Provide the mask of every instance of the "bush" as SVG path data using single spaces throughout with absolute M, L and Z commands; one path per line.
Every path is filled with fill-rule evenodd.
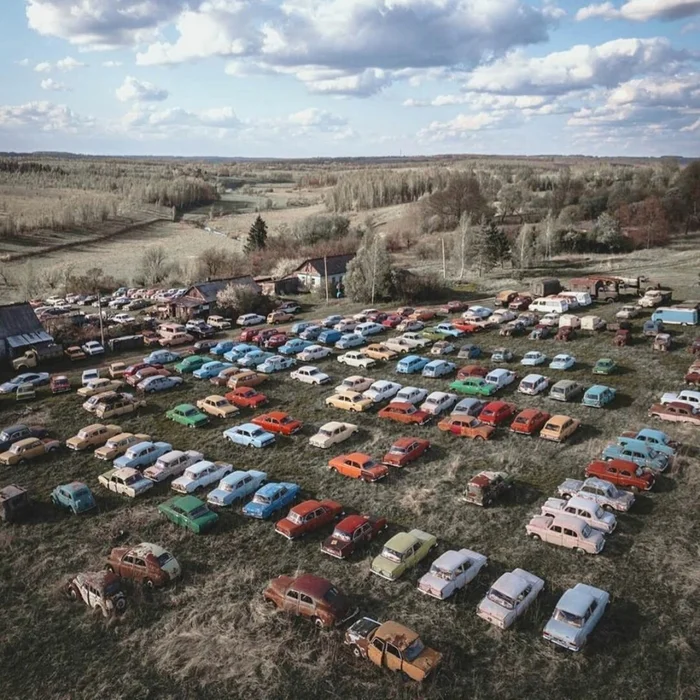
M 450 291 L 444 281 L 435 275 L 419 275 L 404 269 L 392 270 L 390 284 L 390 294 L 392 299 L 409 303 L 418 303 L 439 301 L 448 297 Z
M 267 296 L 258 294 L 248 286 L 235 284 L 230 284 L 217 294 L 217 306 L 233 317 L 243 314 L 250 313 L 255 313 L 266 315 L 271 311 L 274 305 L 272 300 Z

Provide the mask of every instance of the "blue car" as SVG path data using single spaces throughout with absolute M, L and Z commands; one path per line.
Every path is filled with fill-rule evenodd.
M 245 499 L 263 485 L 267 479 L 267 473 L 255 470 L 242 471 L 238 470 L 227 475 L 221 479 L 216 489 L 209 492 L 207 499 L 209 504 L 216 506 L 229 506 L 236 502 L 241 501 Z
M 422 376 L 430 378 L 437 378 L 449 375 L 456 370 L 456 366 L 454 363 L 443 360 L 432 360 L 422 368 Z
M 278 353 L 282 355 L 295 355 L 313 344 L 310 340 L 303 340 L 299 338 L 294 338 L 287 341 L 285 344 L 278 348 Z
M 231 362 L 212 361 L 206 363 L 193 372 L 193 376 L 198 379 L 210 379 L 217 376 L 220 372 L 233 366 Z
M 620 444 L 623 439 L 628 440 L 630 435 L 633 435 L 633 439 L 645 442 L 655 451 L 668 455 L 670 458 L 674 457 L 679 444 L 671 439 L 669 435 L 659 430 L 648 428 L 642 428 L 636 435 L 632 434 L 626 434 L 617 439 Z
M 166 350 L 155 350 L 142 360 L 143 362 L 150 365 L 157 364 L 170 364 L 178 361 L 182 358 L 179 353 Z
M 480 357 L 482 353 L 481 349 L 478 345 L 470 344 L 464 344 L 460 349 L 458 353 L 458 359 L 476 359 Z
M 245 505 L 242 511 L 245 516 L 261 519 L 267 519 L 280 510 L 291 504 L 296 498 L 299 492 L 300 488 L 297 484 L 285 482 L 278 483 L 270 483 L 263 486 L 256 491 L 251 501 Z
M 625 439 L 618 438 L 618 444 L 610 444 L 603 450 L 602 457 L 606 460 L 619 459 L 634 462 L 637 466 L 659 472 L 665 471 L 669 465 L 669 455 L 656 451 L 643 441 L 631 439 L 624 441 L 625 445 L 619 443 Z
M 322 324 L 325 327 L 331 329 L 338 323 L 343 320 L 343 316 L 336 314 L 330 315 L 323 319 Z
M 339 340 L 335 344 L 336 349 L 349 349 L 361 346 L 366 343 L 366 338 L 358 333 L 346 333 L 341 336 Z
M 397 373 L 404 374 L 412 374 L 422 372 L 423 368 L 430 363 L 429 359 L 421 356 L 413 355 L 408 355 L 397 362 L 395 370 Z
M 224 359 L 229 362 L 235 363 L 248 353 L 250 352 L 260 350 L 257 346 L 244 343 L 239 343 L 234 345 L 231 349 L 224 354 Z
M 57 506 L 71 510 L 75 514 L 83 513 L 98 507 L 92 493 L 88 486 L 84 483 L 75 481 L 67 484 L 57 486 L 51 493 L 51 501 Z
M 310 341 L 315 341 L 323 331 L 325 329 L 319 325 L 311 325 L 299 333 L 300 338 Z
M 452 323 L 444 322 L 435 326 L 432 330 L 446 337 L 455 337 L 455 338 L 464 336 L 465 332 L 456 328 Z
M 50 380 L 50 376 L 49 373 L 43 372 L 36 372 L 32 373 L 25 373 L 18 375 L 11 380 L 0 385 L 0 393 L 13 393 L 20 385 L 28 383 L 36 387 L 41 385 L 48 384 Z
M 223 436 L 233 443 L 244 446 L 260 448 L 271 446 L 275 443 L 275 436 L 252 423 L 246 423 L 239 426 L 235 426 L 224 431 Z
M 253 350 L 246 354 L 237 361 L 238 366 L 252 369 L 262 364 L 268 359 L 274 355 L 273 353 L 259 350 Z
M 575 358 L 567 354 L 557 354 L 552 360 L 549 365 L 550 369 L 561 370 L 567 370 L 571 369 L 575 366 L 576 362 Z
M 574 587 L 566 591 L 559 600 L 552 616 L 543 630 L 543 638 L 561 647 L 574 652 L 580 651 L 603 615 L 608 605 L 610 597 L 606 591 L 578 582 Z
M 173 449 L 171 444 L 164 442 L 156 442 L 144 441 L 131 446 L 123 455 L 114 460 L 113 464 L 114 468 L 126 468 L 143 469 L 154 463 L 163 455 Z
M 304 330 L 313 325 L 311 321 L 300 321 L 293 324 L 290 330 L 291 334 L 297 335 L 301 334 Z
M 219 355 L 223 355 L 232 349 L 236 344 L 236 342 L 231 340 L 225 340 L 217 343 L 210 351 L 211 354 L 219 356 Z
M 317 342 L 327 345 L 335 345 L 336 342 L 339 341 L 342 336 L 341 332 L 331 328 L 331 329 L 321 332 L 317 339 Z
M 616 389 L 602 385 L 592 385 L 585 393 L 582 400 L 583 405 L 591 407 L 601 408 L 614 401 L 616 394 Z

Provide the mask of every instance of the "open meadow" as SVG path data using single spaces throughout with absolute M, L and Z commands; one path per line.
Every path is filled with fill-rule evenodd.
M 517 353 L 513 368 L 523 377 L 518 361 L 525 351 L 568 352 L 577 358 L 577 367 L 567 373 L 544 369 L 542 374 L 593 384 L 592 366 L 599 357 L 613 357 L 622 371 L 605 380 L 619 392 L 611 408 L 595 409 L 517 394 L 513 384 L 504 393 L 520 407 L 535 406 L 576 416 L 583 424 L 571 442 L 561 445 L 514 435 L 501 428 L 493 441 L 473 442 L 439 432 L 434 423 L 411 430 L 377 418 L 376 411 L 349 415 L 323 405 L 332 389 L 298 384 L 285 375 L 274 375 L 261 387 L 274 407 L 304 421 L 303 432 L 261 451 L 234 446 L 222 439 L 222 430 L 250 415 L 245 409 L 239 419 L 192 431 L 164 419 L 167 408 L 212 394 L 211 384 L 188 377 L 183 388 L 153 397 L 137 416 L 116 421 L 127 431 L 145 432 L 180 449 L 199 449 L 208 459 L 228 460 L 237 468 L 266 470 L 269 480 L 300 483 L 303 496 L 338 499 L 348 512 L 385 515 L 390 529 L 367 549 L 342 562 L 319 552 L 327 530 L 291 543 L 274 532 L 272 523 L 243 518 L 239 509 L 224 510 L 214 531 L 198 537 L 159 518 L 156 506 L 173 494 L 164 484 L 135 501 L 109 493 L 96 482 L 107 466 L 88 453 L 59 452 L 60 456 L 13 468 L 0 467 L 0 483 L 18 482 L 29 488 L 37 506 L 29 523 L 0 528 L 0 608 L 2 616 L 0 697 L 7 698 L 310 698 L 519 698 L 692 700 L 700 696 L 698 656 L 700 586 L 699 537 L 700 436 L 693 426 L 659 425 L 684 444 L 672 469 L 658 479 L 655 491 L 640 496 L 598 557 L 581 555 L 526 538 L 525 523 L 566 477 L 581 477 L 584 466 L 621 432 L 648 426 L 647 409 L 665 391 L 678 389 L 691 356 L 684 350 L 693 337 L 692 328 L 674 332 L 675 351 L 655 354 L 639 331 L 644 318 L 635 320 L 631 347 L 613 348 L 611 333 L 581 334 L 570 344 L 500 337 L 493 330 L 470 338 L 488 354 L 503 344 Z M 443 667 L 422 686 L 357 659 L 341 644 L 343 630 L 318 631 L 308 621 L 291 619 L 264 606 L 260 592 L 272 577 L 304 571 L 326 576 L 351 595 L 362 616 L 401 621 L 419 632 L 425 642 L 445 655 Z M 172 551 L 184 567 L 181 581 L 156 592 L 128 588 L 129 606 L 123 618 L 108 622 L 62 597 L 61 585 L 69 574 L 102 567 L 111 546 L 156 541 Z M 586 648 L 577 655 L 560 650 L 543 641 L 540 633 L 562 591 L 581 580 L 609 591 L 613 600 Z M 476 605 L 499 574 L 520 566 L 545 579 L 546 588 L 526 615 L 505 633 L 475 617 Z M 329 473 L 327 459 L 356 449 L 380 457 L 397 437 L 408 434 L 430 439 L 433 447 L 425 458 L 391 474 L 385 483 L 367 484 Z M 488 568 L 463 591 L 444 603 L 419 594 L 415 584 L 438 553 L 464 546 L 489 556 Z M 44 423 L 63 441 L 91 421 L 74 393 L 53 397 L 43 388 L 38 401 L 20 407 L 0 398 L 0 423 Z M 370 574 L 370 562 L 390 535 L 415 527 L 436 535 L 438 551 L 394 584 Z M 469 477 L 481 469 L 505 469 L 516 476 L 513 496 L 486 510 L 460 500 Z M 99 514 L 83 517 L 69 516 L 50 505 L 49 492 L 58 484 L 77 479 L 87 482 L 99 499 Z M 329 358 L 317 364 L 332 376 L 331 386 L 356 373 L 441 390 L 449 381 L 395 375 L 392 362 L 358 373 Z M 307 438 L 332 418 L 357 422 L 361 432 L 348 442 L 324 452 L 310 446 Z M 306 307 L 302 317 L 317 318 L 331 312 L 351 313 L 360 307 L 341 302 L 324 308 Z M 610 321 L 621 304 L 608 304 L 595 310 Z M 691 283 L 674 292 L 674 299 L 693 296 Z M 681 265 L 656 277 L 672 282 Z M 688 281 L 696 268 L 689 264 L 684 270 Z

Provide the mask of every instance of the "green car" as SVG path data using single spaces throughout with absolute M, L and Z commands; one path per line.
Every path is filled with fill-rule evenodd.
M 431 327 L 421 331 L 420 335 L 432 341 L 437 341 L 441 340 L 445 338 L 445 334 L 439 331 L 435 327 Z
M 218 515 L 210 510 L 205 502 L 193 496 L 189 495 L 171 499 L 159 505 L 157 511 L 174 523 L 197 534 L 204 532 L 212 528 L 218 520 Z
M 184 374 L 191 373 L 200 368 L 207 362 L 211 361 L 211 358 L 198 355 L 192 355 L 185 358 L 174 366 L 174 370 L 179 373 Z
M 594 374 L 609 375 L 615 373 L 617 369 L 617 365 L 612 359 L 608 358 L 600 358 L 596 363 L 592 371 Z
M 462 380 L 456 380 L 450 384 L 450 389 L 458 393 L 476 396 L 485 396 L 489 397 L 495 394 L 499 387 L 495 384 L 488 382 L 483 377 L 468 377 Z
M 175 422 L 192 428 L 201 427 L 209 423 L 209 417 L 191 404 L 181 404 L 166 412 L 166 417 Z
M 391 581 L 398 579 L 407 570 L 418 564 L 437 544 L 436 537 L 423 531 L 415 529 L 407 533 L 399 533 L 386 542 L 382 551 L 372 562 L 371 567 L 372 572 Z

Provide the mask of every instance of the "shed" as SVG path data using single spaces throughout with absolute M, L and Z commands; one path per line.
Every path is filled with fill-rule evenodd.
M 347 271 L 347 264 L 356 256 L 353 254 L 343 254 L 310 259 L 305 260 L 292 274 L 297 277 L 300 283 L 305 287 L 309 289 L 319 288 L 324 282 L 327 274 L 329 285 L 336 285 L 342 281 Z
M 214 279 L 198 283 L 192 286 L 180 297 L 175 299 L 168 304 L 170 315 L 180 318 L 190 318 L 203 313 L 212 311 L 215 307 L 218 293 L 230 285 L 238 285 L 250 287 L 257 294 L 262 293 L 262 288 L 251 275 L 238 277 Z
M 11 358 L 21 354 L 31 347 L 39 348 L 42 346 L 51 344 L 55 341 L 50 334 L 46 332 L 30 304 L 26 302 L 22 302 L 0 306 L 0 359 Z

